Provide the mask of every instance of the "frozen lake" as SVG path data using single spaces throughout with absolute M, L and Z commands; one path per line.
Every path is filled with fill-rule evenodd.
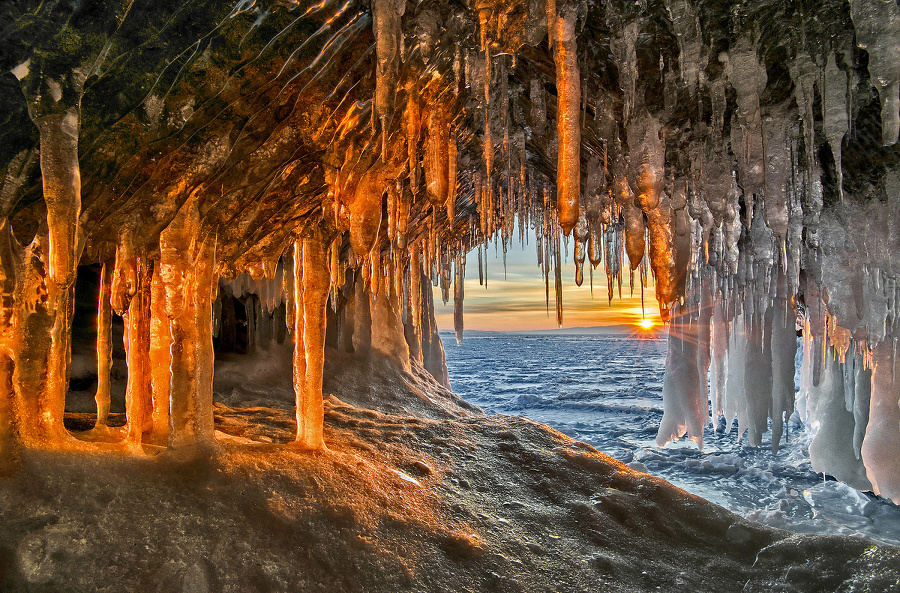
M 812 437 L 794 416 L 789 427 L 789 440 L 773 455 L 767 432 L 760 447 L 750 447 L 739 441 L 736 422 L 726 433 L 715 433 L 712 424 L 705 435 L 702 453 L 691 441 L 682 440 L 659 450 L 654 439 L 662 413 L 662 386 L 666 346 L 666 337 L 611 335 L 567 335 L 470 332 L 459 347 L 451 332 L 442 332 L 453 391 L 491 413 L 522 415 L 544 423 L 640 470 L 655 474 L 686 490 L 721 505 L 741 515 L 777 527 L 805 533 L 831 533 L 857 535 L 900 546 L 900 507 L 848 487 L 812 471 L 806 449 Z

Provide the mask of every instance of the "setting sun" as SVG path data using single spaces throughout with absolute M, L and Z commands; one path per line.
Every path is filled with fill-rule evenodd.
M 655 323 L 652 319 L 646 318 L 642 318 L 637 324 L 643 329 L 648 330 L 654 327 Z

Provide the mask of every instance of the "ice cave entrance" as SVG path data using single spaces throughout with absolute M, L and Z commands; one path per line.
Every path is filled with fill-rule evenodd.
M 481 261 L 481 274 L 468 273 L 465 285 L 465 338 L 459 343 L 455 336 L 453 299 L 446 302 L 435 292 L 436 319 L 445 346 L 450 383 L 453 391 L 490 413 L 521 415 L 549 425 L 637 469 L 658 475 L 682 488 L 757 521 L 796 532 L 853 534 L 896 545 L 900 544 L 900 508 L 870 492 L 862 492 L 813 469 L 808 452 L 816 432 L 802 412 L 802 327 L 796 325 L 794 394 L 796 410 L 788 417 L 777 452 L 773 452 L 771 424 L 756 447 L 740 432 L 739 423 L 713 413 L 713 402 L 709 402 L 702 450 L 686 438 L 658 448 L 657 435 L 663 413 L 662 393 L 667 351 L 667 332 L 657 313 L 651 275 L 640 306 L 640 278 L 636 272 L 634 293 L 626 276 L 620 299 L 617 284 L 610 302 L 606 272 L 600 266 L 577 287 L 571 245 L 562 266 L 563 325 L 557 325 L 552 265 L 546 283 L 533 240 L 503 248 L 493 244 L 468 254 L 468 262 Z

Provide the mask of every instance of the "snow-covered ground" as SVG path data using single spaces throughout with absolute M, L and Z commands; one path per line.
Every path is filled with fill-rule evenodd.
M 588 443 L 636 469 L 649 472 L 746 517 L 777 527 L 803 533 L 850 534 L 900 546 L 900 507 L 811 471 L 807 447 L 812 437 L 795 415 L 790 424 L 788 439 L 774 455 L 767 434 L 761 447 L 751 447 L 738 439 L 736 423 L 725 432 L 706 431 L 702 453 L 692 442 L 684 440 L 658 450 L 655 439 L 662 412 L 662 385 L 666 348 L 665 336 L 514 334 L 470 332 L 459 346 L 448 332 L 443 335 L 453 391 L 489 412 L 522 415 L 547 424 L 572 437 Z
M 140 457 L 109 453 L 85 454 L 23 451 L 21 468 L 0 480 L 0 591 L 281 592 L 582 591 L 887 591 L 900 584 L 900 549 L 846 537 L 795 535 L 754 523 L 645 473 L 637 472 L 588 446 L 527 418 L 504 415 L 487 416 L 437 384 L 415 363 L 411 375 L 377 359 L 367 360 L 332 351 L 326 352 L 326 452 L 314 455 L 291 447 L 295 428 L 287 348 L 218 360 L 215 379 L 217 444 L 192 458 L 167 452 Z M 88 415 L 68 414 L 67 424 L 90 424 Z

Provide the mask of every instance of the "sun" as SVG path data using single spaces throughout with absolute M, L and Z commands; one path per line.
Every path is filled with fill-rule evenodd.
M 645 330 L 649 330 L 655 326 L 655 322 L 651 319 L 647 318 L 643 318 L 636 324 L 640 327 Z

